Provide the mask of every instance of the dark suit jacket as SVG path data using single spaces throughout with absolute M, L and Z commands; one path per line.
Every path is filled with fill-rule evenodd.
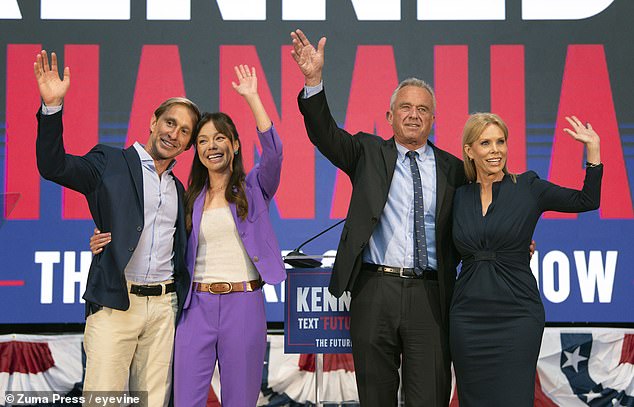
M 341 236 L 330 282 L 329 289 L 334 296 L 339 296 L 345 291 L 351 291 L 362 266 L 362 254 L 381 215 L 387 199 L 397 157 L 397 151 L 394 139 L 385 140 L 378 136 L 361 132 L 353 136 L 338 127 L 331 114 L 323 91 L 305 100 L 301 91 L 298 100 L 299 108 L 304 117 L 305 126 L 310 139 L 323 155 L 350 177 L 353 189 L 347 217 Z M 433 149 L 436 161 L 437 177 L 436 218 L 436 244 L 441 302 L 441 308 L 445 322 L 448 317 L 448 309 L 452 294 L 456 276 L 456 268 L 459 258 L 452 239 L 452 211 L 454 190 L 465 182 L 464 170 L 461 160 L 427 142 Z
M 36 144 L 37 163 L 40 174 L 46 179 L 81 193 L 86 197 L 93 220 L 100 231 L 111 231 L 113 239 L 92 261 L 83 298 L 86 302 L 87 315 L 103 306 L 125 311 L 130 307 L 124 270 L 137 245 L 144 226 L 143 181 L 141 162 L 137 152 L 133 147 L 122 150 L 99 144 L 84 156 L 76 156 L 64 153 L 62 112 L 51 115 L 42 115 L 40 110 L 37 115 L 38 121 L 38 132 Z M 184 261 L 187 236 L 184 223 L 183 184 L 172 175 L 175 181 L 178 193 L 178 212 L 174 245 L 174 278 L 176 285 L 180 312 L 191 281 Z

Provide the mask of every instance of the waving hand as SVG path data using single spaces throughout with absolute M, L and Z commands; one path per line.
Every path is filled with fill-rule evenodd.
M 575 115 L 565 118 L 573 129 L 565 128 L 562 130 L 577 140 L 585 144 L 587 149 L 587 161 L 592 164 L 598 164 L 601 162 L 600 157 L 600 139 L 598 135 L 594 130 L 592 126 L 588 122 L 585 126 Z
M 66 67 L 63 74 L 63 79 L 60 78 L 58 72 L 57 57 L 54 51 L 51 55 L 51 61 L 50 66 L 46 50 L 42 50 L 36 57 L 34 64 L 34 72 L 42 100 L 48 106 L 57 106 L 61 105 L 70 85 L 70 68 Z
M 316 49 L 310 42 L 306 36 L 301 30 L 298 29 L 291 33 L 293 49 L 291 54 L 305 77 L 305 84 L 309 86 L 316 86 L 322 81 L 322 71 L 324 63 L 324 55 L 326 38 L 322 37 L 319 41 Z

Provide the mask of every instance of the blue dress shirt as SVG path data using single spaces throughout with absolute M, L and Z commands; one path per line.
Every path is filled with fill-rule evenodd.
M 142 232 L 136 248 L 125 270 L 126 279 L 133 282 L 149 284 L 162 282 L 173 278 L 173 253 L 174 239 L 178 209 L 178 198 L 176 184 L 171 171 L 176 162 L 172 161 L 165 172 L 159 177 L 152 158 L 142 145 L 137 142 L 133 145 L 141 160 L 143 179 L 144 223 Z
M 363 253 L 363 262 L 399 267 L 413 268 L 414 262 L 413 242 L 414 210 L 413 203 L 414 199 L 413 182 L 410 167 L 409 158 L 405 155 L 409 150 L 396 142 L 398 153 L 395 169 L 386 204 L 381 216 Z M 427 144 L 417 150 L 417 163 L 421 177 L 423 190 L 425 231 L 426 237 L 428 260 L 428 266 L 437 271 L 437 263 L 435 239 L 436 185 L 436 164 L 433 149 Z

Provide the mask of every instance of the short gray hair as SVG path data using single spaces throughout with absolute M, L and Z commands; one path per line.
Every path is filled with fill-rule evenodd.
M 407 86 L 414 86 L 427 90 L 431 96 L 433 104 L 432 109 L 432 113 L 435 113 L 436 104 L 436 100 L 434 90 L 429 84 L 422 80 L 414 77 L 410 77 L 400 82 L 396 89 L 394 91 L 391 97 L 390 102 L 390 110 L 394 110 L 394 103 L 396 99 L 396 96 L 399 90 Z

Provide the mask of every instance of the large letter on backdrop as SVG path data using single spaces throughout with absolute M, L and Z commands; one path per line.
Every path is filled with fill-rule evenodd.
M 39 219 L 40 197 L 40 177 L 36 165 L 35 142 L 37 131 L 37 123 L 34 115 L 40 104 L 40 99 L 36 81 L 31 67 L 34 61 L 35 56 L 41 49 L 41 44 L 9 44 L 7 48 L 6 115 L 6 157 L 5 190 L 7 198 L 12 197 L 19 193 L 19 200 L 13 210 L 13 200 L 4 204 L 7 219 Z
M 17 0 L 0 0 L 0 19 L 22 19 L 22 16 Z
M 451 46 L 434 46 L 434 71 L 435 79 L 434 84 L 437 100 L 435 127 L 435 142 L 438 147 L 458 157 L 462 157 L 461 135 L 464 124 L 468 117 L 469 105 L 468 64 L 468 47 L 464 45 L 455 45 Z
M 216 0 L 223 20 L 237 20 L 241 21 L 254 20 L 259 20 L 263 21 L 266 20 L 266 0 Z
M 185 96 L 185 91 L 179 51 L 177 45 L 144 45 L 141 56 L 130 117 L 128 129 L 126 146 L 131 146 L 136 140 L 145 145 L 149 135 L 150 122 L 154 112 L 158 106 L 168 98 Z M 182 182 L 186 183 L 189 175 L 194 149 L 192 148 L 177 157 L 178 163 L 174 168 L 174 173 Z M 155 69 L 160 65 L 161 69 Z
M 522 20 L 576 20 L 585 19 L 599 14 L 612 4 L 614 0 L 559 0 L 555 1 L 549 0 L 522 0 Z
M 41 19 L 72 20 L 130 20 L 130 0 L 41 0 Z
M 347 110 L 345 127 L 349 132 L 354 133 L 361 131 L 378 134 L 386 139 L 392 136 L 392 130 L 384 115 L 389 108 L 390 97 L 398 84 L 398 78 L 392 46 L 359 46 L 357 50 Z M 351 194 L 351 184 L 347 176 L 338 169 L 336 178 L 330 218 L 344 218 L 347 212 Z M 375 62 L 381 60 L 381 65 Z
M 326 20 L 326 0 L 282 0 L 282 20 L 320 21 Z
M 498 114 L 506 122 L 509 132 L 509 138 L 508 143 L 509 147 L 508 156 L 509 170 L 514 173 L 521 173 L 526 171 L 526 145 L 525 80 L 524 45 L 492 45 L 490 58 L 491 72 L 491 112 Z
M 351 0 L 357 17 L 361 21 L 385 21 L 392 20 L 397 21 L 401 19 L 401 0 Z
M 64 117 L 64 142 L 67 153 L 71 154 L 82 155 L 88 152 L 98 142 L 99 114 L 99 45 L 66 45 L 64 55 L 64 65 L 72 68 L 72 85 L 65 98 Z M 74 191 L 64 188 L 62 195 L 62 219 L 90 219 L 90 213 L 84 196 Z
M 191 0 L 147 0 L 146 14 L 148 20 L 191 20 Z
M 562 83 L 562 87 L 553 144 L 549 180 L 563 186 L 580 188 L 584 178 L 584 146 L 562 131 L 570 125 L 563 117 L 575 115 L 584 122 L 589 122 L 601 138 L 601 159 L 605 164 L 600 211 L 602 218 L 634 218 L 631 196 L 611 90 L 609 76 L 603 45 L 570 45 L 568 51 Z M 547 213 L 545 218 L 576 218 L 577 214 Z
M 254 146 L 259 144 L 255 131 L 256 125 L 252 114 L 244 99 L 233 90 L 231 82 L 237 80 L 233 67 L 242 63 L 255 67 L 258 78 L 259 93 L 263 103 L 283 142 L 284 156 L 280 185 L 275 198 L 280 217 L 286 219 L 313 219 L 315 215 L 315 153 L 306 133 L 302 117 L 299 113 L 296 103 L 297 94 L 304 84 L 304 79 L 290 54 L 291 46 L 281 46 L 281 95 L 280 114 L 278 114 L 265 74 L 254 46 L 220 46 L 220 108 L 233 118 L 239 133 L 246 167 L 250 169 L 254 162 Z
M 501 20 L 505 20 L 505 0 L 418 0 L 417 16 L 418 20 Z

